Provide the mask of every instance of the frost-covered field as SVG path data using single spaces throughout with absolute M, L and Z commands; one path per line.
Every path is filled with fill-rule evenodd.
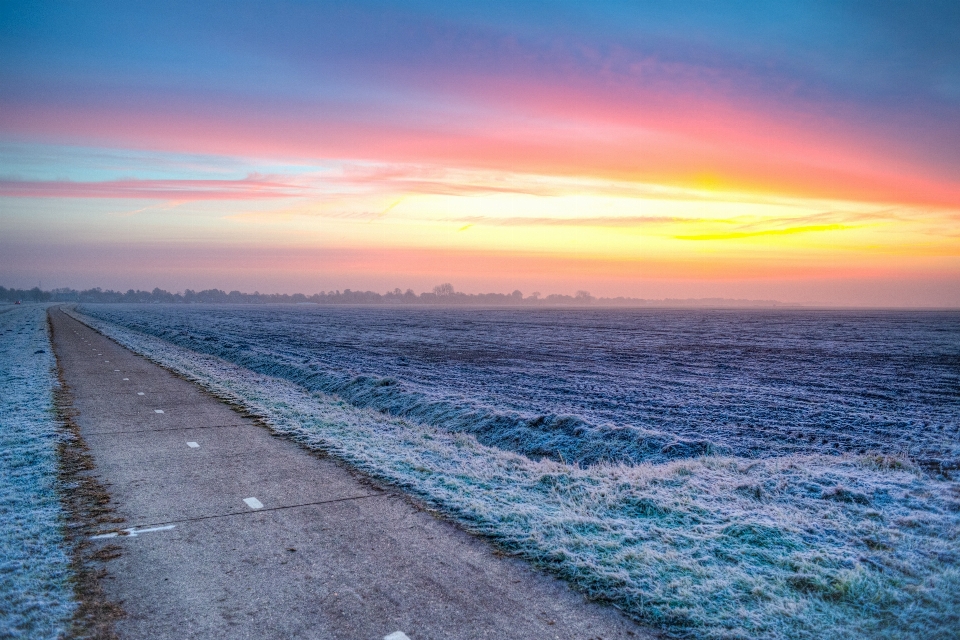
M 182 305 L 90 305 L 90 314 L 236 364 L 398 416 L 475 435 L 482 443 L 528 455 L 589 465 L 599 461 L 663 462 L 709 451 L 747 457 L 824 453 L 904 453 L 928 466 L 960 467 L 960 313 L 919 312 L 419 309 Z
M 313 448 L 327 451 L 380 478 L 401 486 L 478 533 L 566 578 L 591 595 L 611 601 L 636 618 L 682 635 L 710 638 L 956 638 L 960 622 L 960 493 L 957 483 L 918 468 L 908 458 L 878 454 L 793 453 L 753 457 L 712 455 L 623 465 L 598 460 L 586 467 L 548 458 L 538 459 L 479 442 L 474 435 L 443 428 L 442 421 L 414 419 L 306 388 L 302 382 L 273 377 L 117 324 L 143 322 L 143 317 L 121 309 L 86 308 L 115 322 L 81 316 L 85 321 L 114 339 L 263 417 L 274 428 Z M 156 311 L 167 316 L 172 333 L 191 335 L 172 311 Z M 271 340 L 261 327 L 249 327 L 250 339 Z M 273 336 L 278 352 L 285 346 Z
M 56 490 L 58 427 L 53 411 L 53 392 L 56 385 L 55 364 L 47 331 L 45 305 L 29 305 L 0 311 L 0 637 L 37 639 L 59 637 L 67 627 L 75 606 L 70 578 L 69 560 L 61 533 L 61 508 Z

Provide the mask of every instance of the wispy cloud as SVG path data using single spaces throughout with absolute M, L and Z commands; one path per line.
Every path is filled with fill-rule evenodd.
M 149 199 L 176 200 L 249 200 L 303 196 L 313 192 L 311 187 L 272 177 L 252 174 L 244 178 L 235 180 L 145 180 L 132 178 L 106 181 L 84 182 L 65 180 L 0 180 L 0 197 L 49 198 Z
M 726 240 L 765 236 L 774 236 L 791 235 L 804 233 L 843 230 L 853 228 L 849 225 L 835 224 L 827 225 L 811 225 L 785 228 L 781 229 L 768 229 L 753 231 L 736 231 L 687 235 L 675 235 L 674 239 L 699 241 L 708 240 Z
M 191 200 L 174 200 L 170 201 L 159 202 L 154 204 L 132 210 L 116 212 L 110 215 L 122 218 L 135 216 L 136 215 L 147 211 L 160 210 L 169 210 L 177 208 L 181 205 L 189 203 Z
M 658 216 L 633 216 L 559 217 L 510 217 L 474 216 L 451 219 L 452 222 L 466 223 L 470 226 L 476 225 L 499 226 L 526 226 L 621 227 L 626 228 L 671 223 L 692 223 L 702 221 L 698 219 Z

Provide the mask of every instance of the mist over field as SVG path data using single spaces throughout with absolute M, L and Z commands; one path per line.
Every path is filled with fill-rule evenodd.
M 170 292 L 157 287 L 150 291 L 130 289 L 124 292 L 99 287 L 83 290 L 61 288 L 45 291 L 36 286 L 30 290 L 0 287 L 0 300 L 38 302 L 209 304 L 299 304 L 340 305 L 414 305 L 518 307 L 575 307 L 590 306 L 613 307 L 700 307 L 763 308 L 785 306 L 774 300 L 755 300 L 722 298 L 652 299 L 622 297 L 612 298 L 594 297 L 587 291 L 578 291 L 573 295 L 532 293 L 526 296 L 518 289 L 510 293 L 486 293 L 472 294 L 456 291 L 452 284 L 444 283 L 418 294 L 411 289 L 404 291 L 398 288 L 382 294 L 373 291 L 335 290 L 308 295 L 300 293 L 288 294 L 232 291 L 228 292 L 218 289 L 195 291 L 189 288 L 182 292 Z

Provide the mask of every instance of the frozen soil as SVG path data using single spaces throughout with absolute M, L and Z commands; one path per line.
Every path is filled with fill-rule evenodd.
M 355 405 L 474 436 L 484 444 L 538 458 L 592 465 L 601 462 L 662 462 L 710 453 L 756 458 L 798 454 L 904 454 L 932 470 L 950 472 L 960 469 L 960 312 L 693 310 L 561 310 L 330 308 L 312 306 L 160 305 L 83 305 L 84 312 L 198 352 L 219 357 L 260 373 L 289 380 L 307 389 L 332 394 Z

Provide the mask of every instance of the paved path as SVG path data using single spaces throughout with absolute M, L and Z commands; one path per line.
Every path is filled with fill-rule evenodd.
M 123 348 L 53 308 L 54 346 L 66 380 L 74 394 L 80 429 L 94 457 L 99 478 L 108 486 L 118 513 L 140 533 L 105 540 L 123 547 L 122 555 L 108 564 L 107 595 L 122 602 L 127 615 L 117 626 L 122 638 L 330 638 L 379 640 L 399 630 L 413 640 L 653 637 L 612 609 L 589 603 L 558 581 L 538 574 L 519 561 L 495 556 L 488 545 L 419 509 L 396 494 L 376 487 L 331 459 L 318 457 L 247 419 L 193 385 Z

